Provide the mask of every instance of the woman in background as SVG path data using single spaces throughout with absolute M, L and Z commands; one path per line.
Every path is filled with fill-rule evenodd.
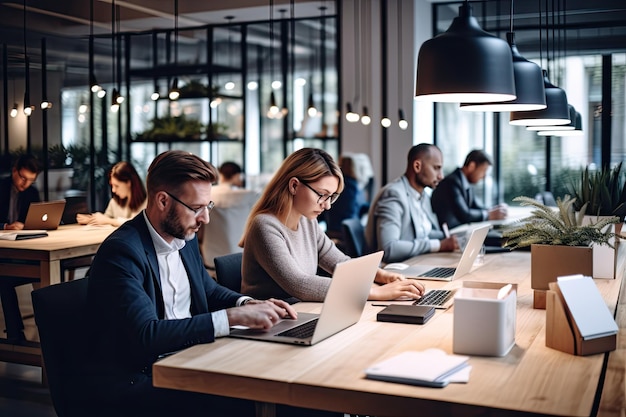
M 341 252 L 318 225 L 317 217 L 330 207 L 344 187 L 343 174 L 330 155 L 321 149 L 303 148 L 288 156 L 267 186 L 259 200 L 250 213 L 240 245 L 244 248 L 242 270 L 242 293 L 258 298 L 271 297 L 284 299 L 294 297 L 303 301 L 323 301 L 330 285 L 331 278 L 317 274 L 318 267 L 330 274 L 338 263 L 348 260 L 348 256 Z M 372 285 L 369 296 L 369 300 L 390 300 L 398 298 L 419 298 L 424 292 L 424 286 L 416 280 L 406 280 L 403 275 L 378 268 L 374 282 L 381 285 Z
M 109 184 L 111 185 L 112 197 L 104 213 L 98 212 L 90 214 L 77 214 L 77 222 L 81 224 L 98 225 L 108 225 L 119 226 L 127 220 L 131 219 L 146 207 L 146 202 L 147 196 L 145 187 L 135 168 L 128 162 L 122 161 L 114 165 L 109 172 Z
M 356 167 L 356 160 L 350 155 L 345 155 L 339 158 L 339 163 L 344 179 L 344 188 L 340 198 L 326 211 L 327 233 L 331 238 L 343 239 L 342 224 L 343 220 L 355 218 L 360 219 L 369 210 L 369 204 L 366 199 L 364 190 L 360 188 Z

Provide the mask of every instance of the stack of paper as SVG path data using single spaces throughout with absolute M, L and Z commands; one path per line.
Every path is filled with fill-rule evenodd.
M 407 351 L 373 365 L 365 370 L 366 378 L 384 381 L 431 387 L 444 387 L 451 382 L 468 382 L 471 368 L 468 363 L 469 356 L 447 354 L 439 349 L 428 349 L 423 351 Z

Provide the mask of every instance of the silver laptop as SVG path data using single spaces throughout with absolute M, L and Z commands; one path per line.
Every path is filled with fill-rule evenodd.
M 33 203 L 30 204 L 24 224 L 24 229 L 29 230 L 35 230 L 39 229 L 46 230 L 54 230 L 58 228 L 62 217 L 66 202 L 65 200 L 56 200 L 56 201 Z
M 320 314 L 304 313 L 298 313 L 298 320 L 285 319 L 274 326 L 268 331 L 255 330 L 246 328 L 233 328 L 230 333 L 231 337 L 304 345 L 312 345 L 333 335 L 358 322 L 361 316 L 378 268 L 384 252 L 380 251 L 375 253 L 356 258 L 340 263 L 336 267 L 326 296 Z
M 457 266 L 445 266 L 423 265 L 407 266 L 403 264 L 388 264 L 384 269 L 393 270 L 399 272 L 410 278 L 415 278 L 427 280 L 451 281 L 460 277 L 470 272 L 475 260 L 481 249 L 491 225 L 486 224 L 473 229 L 464 249 L 460 260 Z

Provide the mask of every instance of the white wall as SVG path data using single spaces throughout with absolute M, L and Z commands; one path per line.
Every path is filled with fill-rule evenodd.
M 341 62 L 342 94 L 341 112 L 342 152 L 358 153 L 363 152 L 371 156 L 376 179 L 375 190 L 382 186 L 383 153 L 382 144 L 383 131 L 380 122 L 382 115 L 382 94 L 386 94 L 389 114 L 393 124 L 387 130 L 387 181 L 391 181 L 403 173 L 406 167 L 406 154 L 413 144 L 433 141 L 432 116 L 432 104 L 421 104 L 417 107 L 414 98 L 417 55 L 421 43 L 430 38 L 432 32 L 430 22 L 431 3 L 426 0 L 387 0 L 388 24 L 387 42 L 388 54 L 388 80 L 381 80 L 381 43 L 384 37 L 381 33 L 380 11 L 381 0 L 345 0 L 341 2 L 342 52 Z M 359 123 L 350 123 L 344 120 L 346 101 L 352 102 L 354 110 L 360 112 L 365 103 L 368 107 L 372 122 L 368 127 Z M 356 35 L 366 33 L 360 42 L 355 37 L 355 3 L 361 6 L 360 15 L 364 23 Z M 401 105 L 410 124 L 408 130 L 401 130 L 398 126 L 398 110 Z M 358 61 L 368 63 L 360 66 L 361 87 L 355 86 Z M 398 30 L 401 23 L 402 29 L 402 53 L 398 52 Z M 400 25 L 398 19 L 398 1 L 402 1 Z M 362 49 L 359 57 L 354 48 L 360 44 Z M 360 98 L 360 102 L 355 104 L 355 98 Z

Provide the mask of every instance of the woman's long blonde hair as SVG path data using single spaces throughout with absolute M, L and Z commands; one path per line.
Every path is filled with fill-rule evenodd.
M 291 210 L 293 203 L 293 197 L 289 189 L 289 180 L 295 177 L 306 183 L 316 182 L 321 178 L 327 176 L 335 176 L 339 182 L 337 193 L 341 192 L 344 187 L 344 181 L 342 173 L 339 167 L 332 157 L 325 150 L 313 148 L 303 148 L 294 152 L 285 159 L 266 187 L 261 196 L 250 212 L 242 238 L 238 244 L 243 248 L 249 225 L 258 214 L 273 214 L 280 219 Z

